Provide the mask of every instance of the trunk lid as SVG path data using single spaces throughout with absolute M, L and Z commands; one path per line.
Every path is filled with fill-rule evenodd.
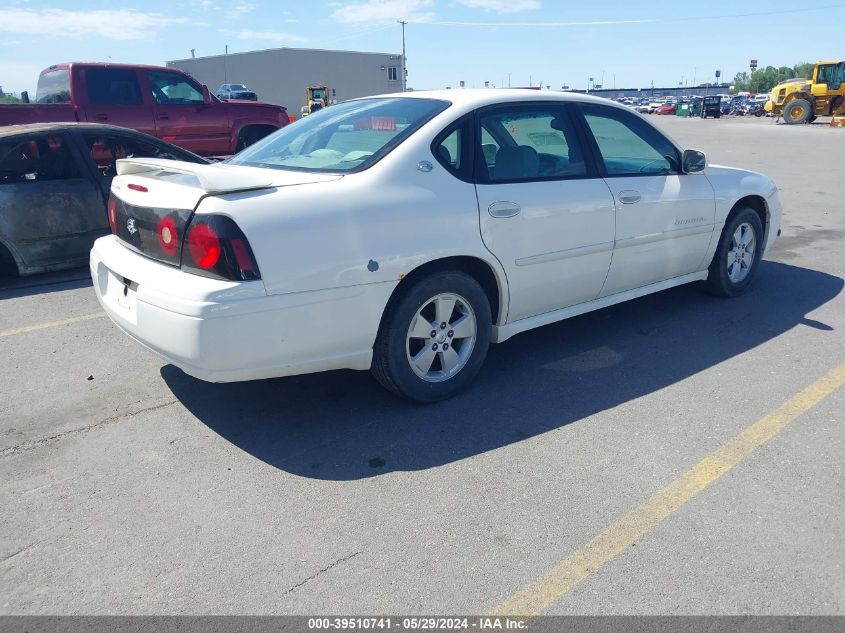
M 337 179 L 342 176 L 327 174 L 317 174 L 218 164 L 197 164 L 161 159 L 124 159 L 117 161 L 117 174 L 112 183 L 109 206 L 110 222 L 117 237 L 125 246 L 143 255 L 169 265 L 179 266 L 186 232 L 195 209 L 204 196 L 320 182 Z

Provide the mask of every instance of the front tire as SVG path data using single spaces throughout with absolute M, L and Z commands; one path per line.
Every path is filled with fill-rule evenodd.
M 808 122 L 813 115 L 813 111 L 810 102 L 804 99 L 795 99 L 786 105 L 783 111 L 783 115 L 784 121 L 788 124 L 803 124 Z
M 490 341 L 492 318 L 489 300 L 476 279 L 460 271 L 443 271 L 420 279 L 391 301 L 383 317 L 373 350 L 372 374 L 386 389 L 406 399 L 427 403 L 449 398 L 466 386 L 478 373 L 486 357 Z
M 709 290 L 715 294 L 727 297 L 734 297 L 744 293 L 750 285 L 757 271 L 762 256 L 764 232 L 760 218 L 755 210 L 747 207 L 740 209 L 729 217 L 722 232 L 716 252 L 709 268 L 707 283 Z

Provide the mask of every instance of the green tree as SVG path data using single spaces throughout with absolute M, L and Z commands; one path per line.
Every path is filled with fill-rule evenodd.
M 0 99 L 0 103 L 8 104 L 12 104 L 21 103 L 20 99 L 11 95 L 3 95 Z
M 800 63 L 790 67 L 783 66 L 779 68 L 771 66 L 757 70 L 752 73 L 740 72 L 734 78 L 735 91 L 740 92 L 767 93 L 776 85 L 790 79 L 799 78 L 810 79 L 812 75 L 814 64 L 810 63 Z

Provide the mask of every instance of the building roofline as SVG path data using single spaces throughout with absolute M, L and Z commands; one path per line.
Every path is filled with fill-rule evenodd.
M 401 59 L 401 52 L 382 52 L 360 51 L 343 50 L 312 48 L 288 47 L 278 47 L 272 48 L 260 49 L 222 54 L 202 56 L 172 60 L 168 60 L 166 64 L 180 62 L 219 58 L 270 52 L 287 51 L 322 52 L 345 54 L 383 56 L 394 56 Z

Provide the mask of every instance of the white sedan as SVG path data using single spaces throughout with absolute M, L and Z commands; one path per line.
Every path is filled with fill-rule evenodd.
M 166 160 L 132 159 L 119 161 L 108 210 L 112 235 L 97 240 L 89 262 L 97 296 L 111 319 L 132 338 L 194 377 L 221 383 L 347 368 L 371 371 L 386 388 L 402 396 L 424 402 L 447 398 L 471 381 L 483 364 L 490 343 L 566 318 L 690 282 L 703 281 L 715 292 L 730 297 L 745 292 L 779 231 L 781 208 L 776 187 L 765 175 L 707 164 L 702 152 L 682 148 L 631 109 L 590 96 L 521 90 L 452 90 L 364 98 L 335 105 L 272 134 L 222 164 L 200 165 Z

